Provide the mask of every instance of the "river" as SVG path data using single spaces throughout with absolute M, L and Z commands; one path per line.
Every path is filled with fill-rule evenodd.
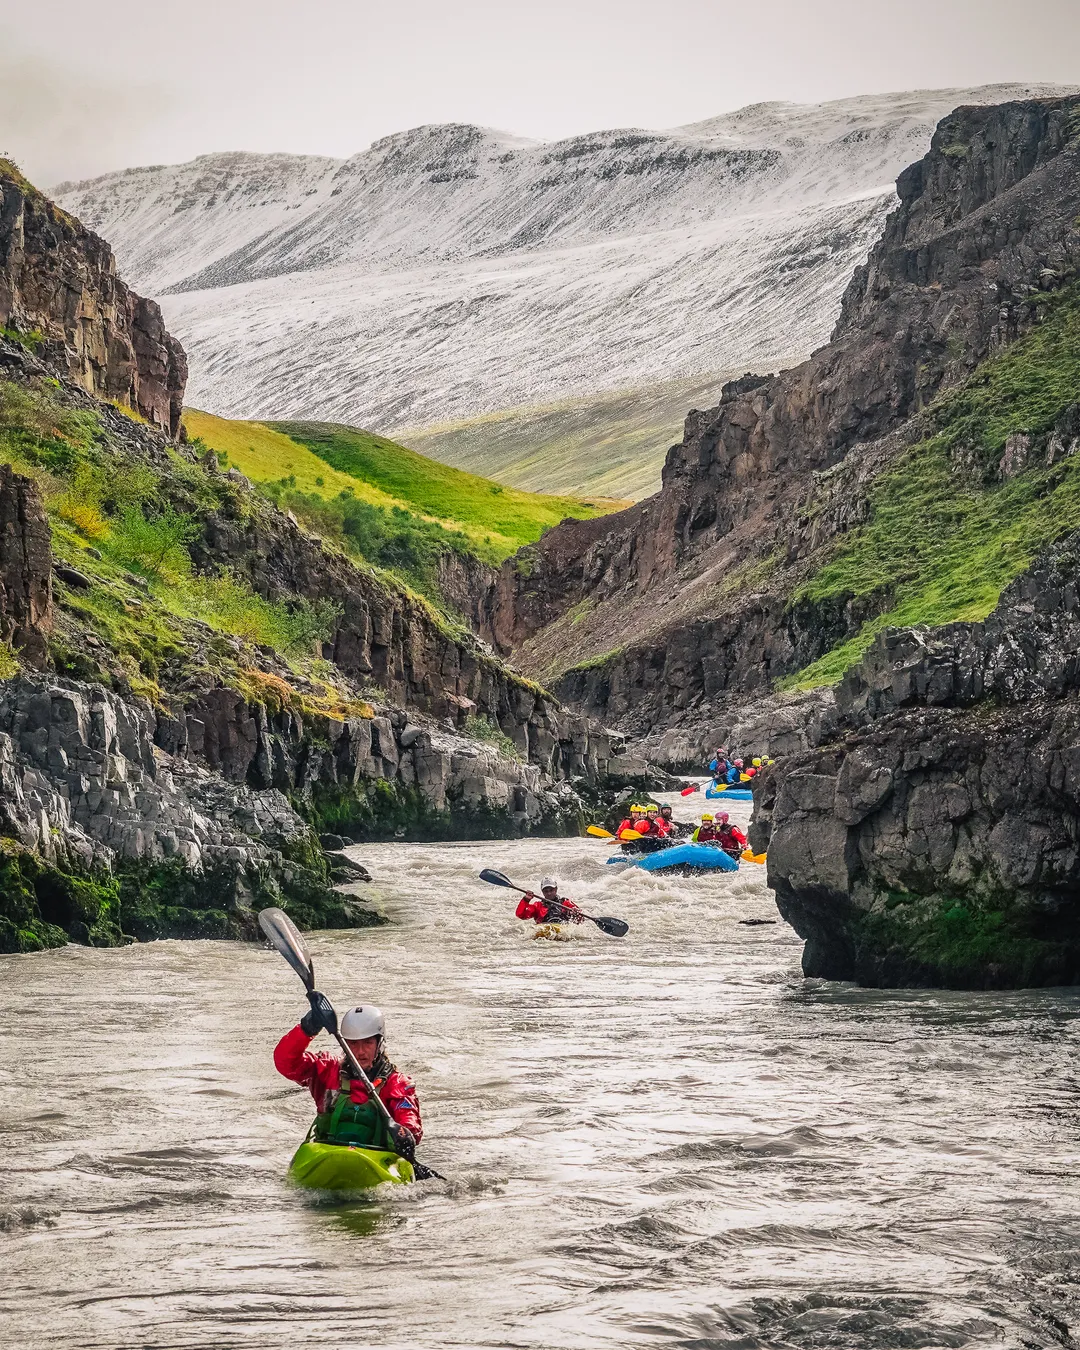
M 777 917 L 760 868 L 687 880 L 607 867 L 608 845 L 588 839 L 362 847 L 350 851 L 369 865 L 392 926 L 312 937 L 319 984 L 338 1004 L 373 999 L 388 1012 L 391 1056 L 418 1080 L 427 1133 L 420 1155 L 450 1178 L 335 1205 L 289 1188 L 285 1168 L 312 1115 L 308 1097 L 273 1072 L 271 1048 L 305 1008 L 300 982 L 276 953 L 249 944 L 175 942 L 0 958 L 1 1345 L 19 1348 L 220 1347 L 688 1347 L 1072 1346 L 1067 1326 L 1078 1322 L 1078 994 L 1065 990 L 980 994 L 869 991 L 801 978 L 798 937 L 783 924 L 745 926 L 740 919 Z M 512 913 L 516 897 L 475 880 L 481 866 L 496 866 L 528 885 L 549 869 L 588 911 L 627 918 L 632 932 L 620 942 L 585 924 L 565 942 L 535 940 Z

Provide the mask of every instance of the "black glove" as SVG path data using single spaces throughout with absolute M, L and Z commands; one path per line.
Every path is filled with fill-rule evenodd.
M 317 991 L 310 991 L 308 996 L 311 1006 L 309 1010 L 300 1020 L 300 1028 L 310 1037 L 316 1036 L 321 1029 L 333 1030 L 336 1024 L 336 1020 L 325 997 Z
M 396 1123 L 389 1125 L 389 1130 L 396 1152 L 402 1157 L 411 1162 L 415 1161 L 416 1138 L 408 1128 Z

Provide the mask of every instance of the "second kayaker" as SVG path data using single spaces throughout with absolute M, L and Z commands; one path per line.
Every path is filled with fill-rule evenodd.
M 321 1142 L 393 1151 L 411 1160 L 423 1133 L 419 1104 L 414 1083 L 390 1062 L 384 1050 L 385 1020 L 380 1009 L 371 1005 L 354 1006 L 339 1019 L 339 1031 L 393 1118 L 394 1126 L 390 1126 L 360 1079 L 351 1078 L 348 1065 L 335 1053 L 312 1053 L 307 1047 L 320 1030 L 328 1029 L 314 1003 L 298 1024 L 283 1037 L 274 1050 L 274 1065 L 283 1076 L 310 1089 L 318 1113 L 312 1137 Z
M 516 917 L 523 920 L 532 920 L 537 924 L 556 924 L 567 921 L 577 923 L 584 921 L 579 909 L 571 900 L 558 895 L 558 879 L 549 876 L 542 879 L 540 888 L 541 893 L 540 897 L 531 891 L 525 892 L 516 909 Z

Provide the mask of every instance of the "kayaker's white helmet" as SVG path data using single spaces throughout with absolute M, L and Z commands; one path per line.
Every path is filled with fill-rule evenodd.
M 551 876 L 547 876 L 542 879 L 540 884 L 542 891 L 551 888 L 558 889 L 559 884 L 557 879 Z
M 350 1008 L 340 1020 L 339 1028 L 344 1040 L 361 1040 L 373 1037 L 383 1037 L 385 1030 L 385 1020 L 382 1011 L 373 1005 L 364 1005 Z

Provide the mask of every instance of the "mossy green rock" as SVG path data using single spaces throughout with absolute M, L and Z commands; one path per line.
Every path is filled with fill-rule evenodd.
M 302 929 L 365 927 L 385 922 L 382 916 L 331 890 L 320 854 L 310 868 L 286 861 L 276 873 L 268 870 L 239 873 L 229 865 L 194 874 L 180 860 L 119 862 L 114 872 L 99 871 L 80 874 L 67 867 L 51 865 L 30 852 L 10 845 L 0 853 L 0 953 L 20 953 L 61 946 L 70 941 L 101 948 L 163 938 L 252 939 L 258 937 L 255 915 L 259 908 L 272 905 L 285 907 Z

